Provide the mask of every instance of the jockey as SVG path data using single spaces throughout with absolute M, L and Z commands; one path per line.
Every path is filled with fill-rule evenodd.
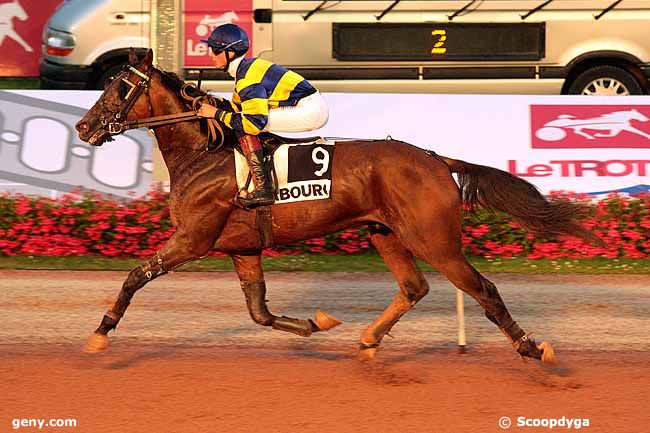
M 262 146 L 257 135 L 262 131 L 277 132 L 302 132 L 317 129 L 325 125 L 328 119 L 328 106 L 318 91 L 299 74 L 261 58 L 243 58 L 249 47 L 249 40 L 244 30 L 233 24 L 225 24 L 215 28 L 208 40 L 203 40 L 211 49 L 211 59 L 216 67 L 228 72 L 235 80 L 235 87 L 231 101 L 232 111 L 226 111 L 208 104 L 202 104 L 198 112 L 200 117 L 216 118 L 236 133 L 239 143 L 250 168 L 255 189 L 245 197 L 239 197 L 239 202 L 247 209 L 274 203 L 273 187 L 263 164 L 264 154 Z

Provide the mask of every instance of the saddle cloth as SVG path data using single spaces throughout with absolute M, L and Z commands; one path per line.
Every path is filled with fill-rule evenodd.
M 331 176 L 334 148 L 334 142 L 319 138 L 313 141 L 304 143 L 290 143 L 279 145 L 272 155 L 277 186 L 276 191 L 276 204 L 304 201 L 326 199 L 330 197 L 331 189 Z M 249 169 L 246 159 L 239 150 L 235 148 L 235 164 L 238 187 L 242 189 L 246 187 L 249 175 Z M 252 191 L 254 187 L 252 181 L 248 184 L 248 192 Z

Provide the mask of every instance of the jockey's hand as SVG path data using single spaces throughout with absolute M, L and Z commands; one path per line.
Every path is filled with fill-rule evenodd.
M 209 104 L 203 103 L 197 112 L 198 117 L 214 118 L 217 112 L 217 107 L 214 106 Z

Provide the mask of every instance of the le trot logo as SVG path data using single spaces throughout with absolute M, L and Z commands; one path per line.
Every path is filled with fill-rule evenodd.
M 531 105 L 531 142 L 533 148 L 650 148 L 650 105 Z

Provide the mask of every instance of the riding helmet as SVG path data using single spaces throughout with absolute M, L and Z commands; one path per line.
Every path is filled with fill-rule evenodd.
M 207 40 L 200 40 L 206 43 L 212 48 L 214 54 L 218 54 L 224 51 L 231 51 L 238 57 L 244 55 L 248 50 L 250 46 L 248 37 L 245 31 L 237 25 L 228 23 L 219 26 L 214 29 Z

